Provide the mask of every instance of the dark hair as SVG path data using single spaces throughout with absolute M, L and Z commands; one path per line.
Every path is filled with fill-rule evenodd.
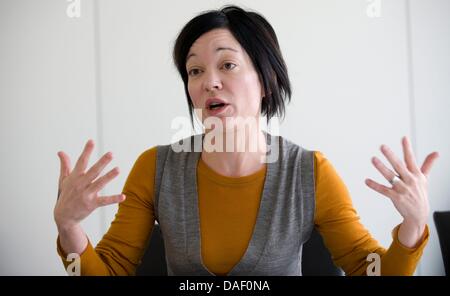
M 255 12 L 246 11 L 239 7 L 232 5 L 228 5 L 219 10 L 212 10 L 204 12 L 200 14 L 188 22 L 181 30 L 175 42 L 173 53 L 174 62 L 183 80 L 189 108 L 192 125 L 193 123 L 193 104 L 188 91 L 188 74 L 186 68 L 186 58 L 193 43 L 202 35 L 214 29 L 223 28 L 228 29 L 248 54 L 259 77 L 264 89 L 265 96 L 262 101 L 261 108 L 261 114 L 267 116 L 267 123 L 275 114 L 284 117 L 285 113 L 285 100 L 290 101 L 291 95 L 291 87 L 286 66 L 282 56 L 277 37 L 274 30 L 267 20 L 261 15 Z

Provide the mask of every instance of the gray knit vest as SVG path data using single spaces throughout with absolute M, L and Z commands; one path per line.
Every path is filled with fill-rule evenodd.
M 315 193 L 314 182 L 314 152 L 305 149 L 280 136 L 273 136 L 265 132 L 269 144 L 277 146 L 279 153 L 276 161 L 267 164 L 264 186 L 257 218 L 249 244 L 243 256 L 227 275 L 234 276 L 264 276 L 301 275 L 302 246 L 307 241 L 314 226 Z M 201 143 L 205 134 L 188 137 L 178 142 L 191 143 L 191 152 L 177 152 L 171 144 L 158 146 L 155 182 L 155 215 L 161 230 L 164 242 L 168 275 L 215 275 L 204 266 L 201 256 L 201 246 L 197 183 L 197 164 L 202 152 L 194 148 L 194 143 Z

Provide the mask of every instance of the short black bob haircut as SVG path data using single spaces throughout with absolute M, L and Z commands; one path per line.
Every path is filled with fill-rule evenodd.
M 228 5 L 218 10 L 212 10 L 206 11 L 196 16 L 185 25 L 180 32 L 175 42 L 173 53 L 173 60 L 183 80 L 192 124 L 193 126 L 193 111 L 194 107 L 188 92 L 188 74 L 186 68 L 186 58 L 193 43 L 202 35 L 214 29 L 224 28 L 229 30 L 235 38 L 245 50 L 251 59 L 254 67 L 258 74 L 264 90 L 265 96 L 262 101 L 261 108 L 261 114 L 267 117 L 267 123 L 275 114 L 282 118 L 285 116 L 285 101 L 290 102 L 291 96 L 291 85 L 289 80 L 287 68 L 283 59 L 277 38 L 274 30 L 267 20 L 261 15 L 255 12 L 247 11 L 237 6 L 232 5 Z

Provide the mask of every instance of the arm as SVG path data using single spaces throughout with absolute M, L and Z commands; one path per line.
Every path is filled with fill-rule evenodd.
M 370 253 L 378 253 L 381 258 L 381 275 L 412 275 L 428 240 L 428 228 L 426 227 L 422 242 L 414 248 L 407 248 L 398 241 L 398 226 L 392 231 L 393 241 L 387 250 L 380 245 L 370 234 L 368 230 L 360 223 L 360 219 L 352 204 L 350 195 L 344 183 L 331 164 L 321 152 L 315 152 L 316 203 L 315 223 L 318 230 L 321 234 L 327 247 L 331 252 L 334 262 L 344 270 L 347 275 L 365 275 L 368 264 L 367 257 Z
M 404 162 L 398 158 L 388 146 L 382 145 L 380 149 L 392 166 L 392 169 L 387 167 L 376 157 L 372 157 L 372 163 L 385 178 L 391 183 L 392 187 L 387 187 L 370 179 L 366 179 L 367 186 L 390 199 L 399 213 L 404 219 L 401 225 L 398 233 L 399 239 L 403 245 L 412 248 L 420 244 L 423 238 L 423 234 L 429 215 L 428 182 L 428 176 L 433 163 L 439 156 L 438 152 L 433 152 L 427 156 L 421 168 L 417 166 L 413 151 L 408 137 L 402 137 L 402 145 L 404 157 Z
M 81 226 L 78 224 L 71 227 L 65 227 L 62 225 L 57 225 L 58 232 L 59 236 L 59 242 L 62 250 L 65 250 L 65 254 L 74 253 L 81 254 L 86 248 L 88 244 L 88 239 Z
M 57 250 L 66 269 L 71 262 L 66 260 L 67 256 L 66 250 L 73 250 L 80 254 L 81 270 L 81 275 L 133 275 L 147 246 L 153 227 L 154 219 L 153 204 L 155 167 L 156 163 L 156 147 L 143 152 L 135 163 L 126 181 L 123 191 L 127 198 L 119 206 L 118 211 L 108 231 L 94 248 L 80 227 L 60 232 L 57 241 Z M 69 239 L 80 243 L 71 246 L 78 246 L 78 249 L 69 248 L 65 244 Z

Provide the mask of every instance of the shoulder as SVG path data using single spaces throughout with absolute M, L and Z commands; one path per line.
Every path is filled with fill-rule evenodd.
M 151 205 L 153 201 L 154 182 L 155 172 L 156 162 L 157 146 L 148 149 L 139 154 L 132 167 L 126 180 L 123 190 L 127 198 L 124 204 L 127 205 L 133 204 L 133 202 L 139 201 L 143 202 L 147 205 Z
M 138 157 L 136 161 L 136 163 L 140 163 L 147 164 L 154 162 L 156 159 L 157 154 L 157 150 L 158 146 L 154 146 L 142 152 Z
M 329 159 L 328 161 L 327 157 L 322 151 L 314 150 L 313 153 L 314 153 L 314 157 L 315 163 L 317 167 L 325 166 L 329 164 Z
M 278 138 L 280 146 L 284 151 L 284 153 L 289 155 L 294 154 L 300 153 L 305 151 L 311 153 L 314 160 L 314 170 L 316 182 L 317 183 L 319 179 L 321 180 L 336 176 L 336 172 L 334 168 L 328 159 L 325 153 L 319 150 L 315 150 L 298 144 L 289 139 L 282 136 L 279 136 Z
M 157 152 L 157 147 L 159 146 L 154 146 L 140 153 L 136 159 L 133 165 L 130 173 L 131 177 L 135 177 L 139 176 L 140 177 L 144 175 L 154 175 L 154 172 L 156 164 Z
M 316 172 L 319 176 L 323 178 L 330 177 L 338 177 L 338 174 L 335 168 L 325 153 L 321 151 L 313 151 L 314 153 L 314 164 L 316 171 Z
M 325 204 L 320 200 L 326 200 L 328 205 L 346 204 L 350 201 L 348 200 L 349 194 L 348 190 L 343 180 L 332 163 L 322 151 L 314 151 L 314 164 L 316 191 L 316 199 L 318 203 Z
M 335 168 L 330 161 L 325 153 L 321 151 L 315 150 L 314 153 L 314 169 L 315 173 L 316 185 L 322 187 L 339 181 L 339 176 Z

